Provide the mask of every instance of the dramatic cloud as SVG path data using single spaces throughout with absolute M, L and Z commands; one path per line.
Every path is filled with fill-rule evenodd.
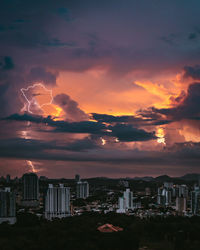
M 90 121 L 71 122 L 63 121 L 54 121 L 50 116 L 46 118 L 38 115 L 22 114 L 24 115 L 14 114 L 6 118 L 7 120 L 24 121 L 28 121 L 36 123 L 48 124 L 50 126 L 55 128 L 56 129 L 51 132 L 57 132 L 76 133 L 88 133 L 95 134 L 102 133 L 106 128 L 107 127 L 103 124 Z
M 51 132 L 70 133 L 84 133 L 95 134 L 99 136 L 104 136 L 115 137 L 120 141 L 128 142 L 133 141 L 145 141 L 149 140 L 156 139 L 155 132 L 145 132 L 147 131 L 141 129 L 135 128 L 131 125 L 121 124 L 110 125 L 106 125 L 100 122 L 86 121 L 75 122 L 59 121 L 55 121 L 50 117 L 45 118 L 41 116 L 40 116 L 25 114 L 23 115 L 15 114 L 5 118 L 6 120 L 25 121 L 30 121 L 30 122 L 47 124 L 50 126 L 56 128 L 53 130 L 51 130 Z
M 10 70 L 14 68 L 14 64 L 12 58 L 10 56 L 6 56 L 3 58 L 3 62 L 0 62 L 0 69 L 5 70 Z
M 22 153 L 23 153 L 25 157 L 26 152 L 30 153 L 32 152 L 37 154 L 42 151 L 48 150 L 52 150 L 81 151 L 85 151 L 89 149 L 94 149 L 99 147 L 95 142 L 88 138 L 83 139 L 79 140 L 75 140 L 74 142 L 64 143 L 59 143 L 56 141 L 46 141 L 27 139 L 17 138 L 14 138 L 6 140 L 1 140 L 1 144 L 0 148 L 2 153 L 2 157 L 5 153 L 5 157 L 8 154 L 15 155 L 16 157 Z
M 80 0 L 69 1 L 61 0 L 21 1 L 2 1 L 0 11 L 0 127 L 0 154 L 3 159 L 0 168 L 5 163 L 10 172 L 17 174 L 24 172 L 26 159 L 35 159 L 40 169 L 45 168 L 48 176 L 48 165 L 52 176 L 56 175 L 57 169 L 61 170 L 63 176 L 70 174 L 76 169 L 85 171 L 80 169 L 83 164 L 87 174 L 120 174 L 141 173 L 161 173 L 169 170 L 176 174 L 177 169 L 187 171 L 191 165 L 195 170 L 200 161 L 194 152 L 198 152 L 198 145 L 188 149 L 188 145 L 183 144 L 183 149 L 172 148 L 174 143 L 198 143 L 200 139 L 199 129 L 200 109 L 200 59 L 199 54 L 200 30 L 199 12 L 200 2 L 196 0 L 182 1 L 175 0 L 171 1 L 104 0 L 100 1 Z M 29 88 L 38 82 L 42 83 L 43 87 Z M 183 155 L 186 149 L 192 154 Z M 59 161 L 63 161 L 59 169 Z M 18 164 L 15 168 L 14 160 Z
M 152 119 L 142 119 L 137 117 L 131 116 L 124 116 L 126 115 L 120 116 L 116 116 L 105 114 L 92 113 L 92 118 L 96 120 L 101 122 L 112 123 L 130 123 L 132 122 L 137 124 L 138 123 L 150 121 L 152 121 Z
M 186 78 L 190 77 L 195 80 L 200 80 L 200 65 L 197 65 L 193 67 L 191 66 L 185 66 L 184 69 L 184 78 Z
M 48 85 L 56 85 L 56 81 L 57 75 L 58 74 L 52 73 L 48 71 L 42 67 L 33 67 L 35 68 L 31 68 L 30 72 L 27 77 L 27 81 L 32 82 L 42 82 Z
M 82 110 L 78 107 L 78 103 L 70 98 L 71 97 L 65 94 L 59 94 L 54 97 L 54 103 L 61 107 L 62 109 L 66 114 L 66 119 L 70 121 L 79 121 L 86 120 L 88 119 L 88 115 Z
M 153 114 L 152 111 L 152 109 L 148 110 L 144 110 L 138 111 L 138 116 L 124 116 L 126 115 L 119 116 L 115 116 L 111 115 L 103 114 L 92 113 L 91 116 L 94 120 L 105 123 L 124 123 L 131 124 L 136 127 L 141 126 L 160 125 L 164 124 L 168 124 L 170 121 L 171 120 L 162 119 L 162 117 L 157 114 Z
M 0 147 L 0 158 L 21 159 L 27 158 L 26 159 L 38 161 L 39 160 L 67 162 L 78 162 L 83 164 L 91 162 L 94 167 L 96 163 L 101 163 L 105 174 L 107 174 L 106 168 L 110 169 L 111 165 L 117 167 L 112 169 L 110 173 L 112 176 L 116 168 L 119 170 L 119 174 L 127 171 L 133 174 L 136 171 L 141 173 L 139 168 L 147 167 L 146 173 L 150 174 L 152 168 L 158 172 L 160 173 L 160 167 L 180 167 L 180 166 L 186 170 L 190 170 L 192 164 L 194 170 L 200 165 L 200 149 L 199 144 L 194 144 L 190 143 L 186 144 L 179 144 L 162 152 L 150 151 L 126 150 L 128 151 L 114 150 L 106 150 L 102 149 L 97 151 L 92 149 L 87 152 L 78 152 L 80 148 L 75 148 L 75 152 L 73 154 L 68 151 L 74 150 L 72 145 L 72 149 L 68 146 L 59 146 L 54 142 L 46 143 L 41 141 L 12 139 L 13 140 L 2 140 Z M 133 164 L 138 166 L 137 170 L 133 167 L 129 167 Z M 123 168 L 120 170 L 120 164 L 123 164 Z M 54 170 L 50 169 L 53 173 Z
M 125 142 L 132 141 L 145 141 L 154 139 L 158 138 L 156 137 L 154 132 L 150 133 L 146 132 L 145 130 L 134 128 L 133 126 L 129 125 L 122 124 L 118 124 L 109 128 L 113 131 L 112 132 L 111 135 L 117 137 L 119 141 L 127 141 Z
M 151 117 L 159 115 L 164 115 L 173 121 L 175 121 L 183 119 L 194 119 L 199 120 L 200 118 L 200 82 L 195 82 L 197 83 L 192 83 L 188 88 L 187 94 L 186 96 L 180 104 L 173 108 L 168 108 L 160 109 L 152 108 L 146 111 L 144 111 L 143 116 L 146 116 L 146 114 Z

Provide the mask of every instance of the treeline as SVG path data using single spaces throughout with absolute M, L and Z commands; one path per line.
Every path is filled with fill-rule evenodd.
M 159 217 L 147 219 L 140 219 L 133 216 L 129 216 L 111 213 L 103 215 L 103 214 L 87 213 L 83 215 L 67 218 L 60 220 L 56 220 L 49 222 L 32 214 L 19 214 L 15 225 L 9 225 L 5 223 L 0 225 L 0 249 L 3 250 L 86 250 L 136 250 L 145 246 L 149 249 L 154 250 L 200 250 L 200 218 L 198 217 L 187 218 L 181 217 L 175 217 L 161 218 Z M 97 227 L 105 223 L 109 223 L 123 228 L 124 232 L 108 233 L 102 233 L 97 230 Z

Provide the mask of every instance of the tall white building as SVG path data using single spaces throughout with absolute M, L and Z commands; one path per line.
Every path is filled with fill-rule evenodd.
M 117 213 L 125 213 L 126 212 L 125 205 L 125 201 L 124 197 L 119 197 L 118 202 L 118 206 Z
M 78 198 L 87 199 L 85 198 L 89 197 L 89 183 L 86 181 L 79 181 L 78 183 L 77 181 L 76 192 L 76 197 Z
M 172 201 L 171 196 L 171 190 L 166 190 L 165 193 L 165 205 L 168 206 L 170 205 Z
M 172 200 L 172 189 L 162 188 L 158 188 L 158 191 L 157 202 L 159 205 L 168 206 L 171 204 Z
M 133 192 L 130 191 L 130 189 L 126 189 L 126 191 L 124 191 L 124 195 L 123 196 L 125 200 L 125 209 L 132 209 L 133 207 Z
M 6 187 L 8 188 L 1 189 L 0 192 L 0 224 L 3 222 L 7 222 L 11 224 L 14 224 L 16 221 L 16 208 L 15 193 L 13 192 L 11 192 L 10 188 Z
M 66 217 L 70 215 L 70 188 L 68 187 L 64 187 L 64 185 L 60 183 L 58 187 L 54 187 L 53 184 L 49 184 L 49 185 L 46 196 L 45 203 L 45 218 L 49 220 L 51 220 L 54 218 L 62 218 Z
M 123 196 L 124 197 L 119 197 L 118 204 L 118 208 L 117 213 L 124 213 L 129 209 L 133 209 L 133 192 L 130 191 L 130 189 L 126 189 L 126 191 L 124 191 Z

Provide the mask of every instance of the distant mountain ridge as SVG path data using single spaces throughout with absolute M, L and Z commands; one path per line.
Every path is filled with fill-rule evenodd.
M 192 174 L 187 174 L 179 178 L 187 181 L 198 181 L 200 178 L 200 174 L 194 173 L 190 173 Z
M 172 182 L 176 180 L 192 181 L 196 181 L 200 180 L 200 174 L 196 173 L 189 173 L 179 177 L 172 177 L 167 175 L 163 175 L 155 177 L 150 176 L 138 177 L 137 176 L 135 177 L 116 178 L 102 177 L 104 176 L 98 177 L 84 178 L 81 180 L 86 180 L 91 181 L 100 180 L 104 181 L 109 180 L 117 181 L 115 180 L 125 180 L 130 181 L 128 180 L 142 181 L 151 182 L 149 181 L 164 182 Z M 52 178 L 46 179 L 54 181 L 56 180 L 69 181 L 73 181 L 73 179 L 64 178 L 50 179 Z

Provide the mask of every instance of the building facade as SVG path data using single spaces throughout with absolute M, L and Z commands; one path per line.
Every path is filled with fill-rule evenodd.
M 59 186 L 58 187 L 54 187 L 53 184 L 49 184 L 45 200 L 45 217 L 47 220 L 51 220 L 54 218 L 60 218 L 60 219 L 65 217 L 70 216 L 70 188 L 66 187 L 65 188 L 63 184 L 59 184 Z
M 86 181 L 79 181 L 78 183 L 77 181 L 76 192 L 76 197 L 78 198 L 87 199 L 85 198 L 89 197 L 89 183 Z
M 0 223 L 7 221 L 8 222 L 11 224 L 14 224 L 16 221 L 16 205 L 15 194 L 13 191 L 12 193 L 10 188 L 5 188 L 1 190 L 0 191 Z
M 185 213 L 187 209 L 187 203 L 186 198 L 182 196 L 183 197 L 177 197 L 176 200 L 176 211 L 181 215 Z
M 195 215 L 199 213 L 200 213 L 200 189 L 199 187 L 195 187 L 194 191 L 191 192 L 191 210 L 192 214 L 196 214 Z
M 38 176 L 34 173 L 26 173 L 28 174 L 24 174 L 22 178 L 23 182 L 23 200 L 38 200 L 39 198 L 39 185 Z
M 130 209 L 133 209 L 133 193 L 134 192 L 130 191 L 131 190 L 127 188 L 126 191 L 123 192 L 123 197 L 119 197 L 118 202 L 118 206 L 117 213 L 124 213 Z

